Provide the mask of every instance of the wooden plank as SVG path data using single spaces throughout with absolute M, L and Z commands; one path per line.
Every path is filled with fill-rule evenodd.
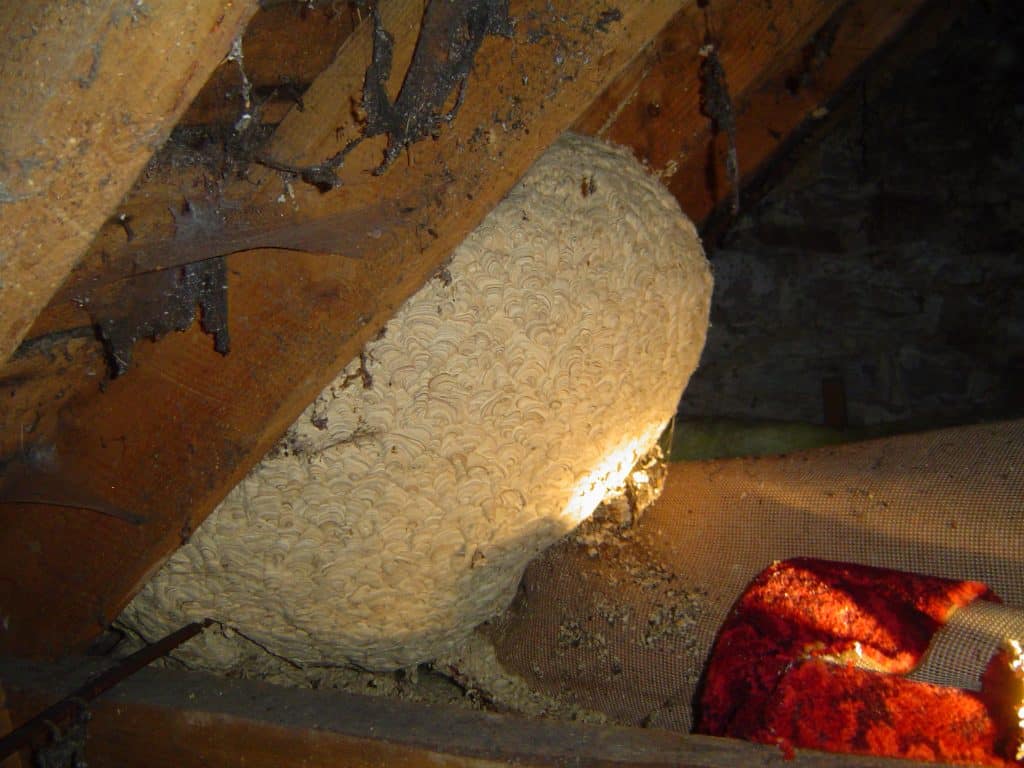
M 710 34 L 716 43 L 736 112 L 738 157 L 744 185 L 750 182 L 808 120 L 813 120 L 864 62 L 905 29 L 925 24 L 914 16 L 926 9 L 935 28 L 944 28 L 958 12 L 957 3 L 920 0 L 830 0 L 826 2 L 790 2 L 782 3 L 715 2 L 706 13 L 694 7 L 679 14 L 634 64 L 577 123 L 575 129 L 629 146 L 664 180 L 690 218 L 703 223 L 730 191 L 724 172 L 725 136 L 713 137 L 708 119 L 702 112 L 699 81 L 700 47 Z M 917 44 L 923 48 L 935 39 L 925 34 Z M 680 72 L 690 75 L 680 82 Z
M 303 93 L 321 72 L 331 64 L 340 45 L 356 26 L 361 12 L 353 6 L 288 2 L 266 7 L 256 13 L 246 28 L 243 38 L 243 66 L 253 90 L 253 97 L 260 105 L 260 117 L 264 122 L 278 123 L 295 103 L 295 96 Z M 179 121 L 179 126 L 218 123 L 231 125 L 237 120 L 241 110 L 241 77 L 238 64 L 233 60 L 223 62 L 213 73 Z
M 427 706 L 399 700 L 358 696 L 337 691 L 287 689 L 251 681 L 222 679 L 202 674 L 147 669 L 95 702 L 86 745 L 86 759 L 94 768 L 146 765 L 154 768 L 244 764 L 253 768 L 440 765 L 461 768 L 507 765 L 532 766 L 677 766 L 681 768 L 722 768 L 741 765 L 842 768 L 913 768 L 923 763 L 859 756 L 837 755 L 801 750 L 786 754 L 776 747 L 705 736 L 687 736 L 664 731 L 526 719 L 445 706 Z M 0 675 L 7 679 L 21 719 L 74 687 L 97 664 L 52 666 L 8 661 L 0 662 Z
M 43 456 L 51 472 L 39 482 L 60 480 L 62 499 L 97 499 L 146 518 L 142 526 L 69 506 L 0 505 L 0 649 L 45 654 L 81 646 L 112 620 L 145 579 L 197 525 L 407 297 L 417 290 L 526 169 L 682 6 L 679 1 L 647 0 L 622 6 L 620 18 L 594 29 L 608 6 L 599 0 L 521 0 L 512 4 L 512 15 L 521 21 L 512 40 L 489 36 L 481 47 L 459 117 L 436 138 L 416 145 L 383 176 L 370 175 L 382 157 L 383 138 L 364 142 L 340 170 L 343 186 L 326 194 L 294 181 L 291 196 L 277 174 L 266 172 L 211 190 L 189 169 L 170 169 L 171 181 L 139 185 L 139 228 L 130 244 L 120 227 L 106 227 L 72 281 L 87 294 L 102 281 L 117 295 L 109 276 L 174 263 L 174 259 L 236 251 L 228 260 L 232 352 L 221 358 L 198 328 L 139 345 L 130 373 L 101 387 L 87 372 L 98 364 L 94 341 L 80 340 L 85 348 L 58 378 L 37 389 L 24 370 L 0 372 L 4 400 L 19 402 L 19 410 L 2 413 L 4 457 Z M 344 43 L 335 62 L 306 93 L 304 111 L 288 115 L 269 150 L 277 160 L 316 162 L 338 150 L 358 129 L 350 113 L 370 57 L 369 31 L 361 27 Z M 397 0 L 382 5 L 387 25 L 396 38 L 396 82 L 414 44 L 422 2 Z M 194 207 L 209 204 L 216 213 L 213 229 L 176 237 L 168 199 L 178 211 L 186 195 Z M 75 311 L 72 293 L 55 314 L 69 320 Z M 251 248 L 256 245 L 313 248 L 323 253 Z
M 727 191 L 721 180 L 715 185 L 706 182 L 721 173 L 723 141 L 711 144 L 709 122 L 700 110 L 699 85 L 695 77 L 678 83 L 680 73 L 697 74 L 700 62 L 699 49 L 707 33 L 707 18 L 718 38 L 736 102 L 739 122 L 738 141 L 745 183 L 759 172 L 790 136 L 816 112 L 872 53 L 898 33 L 924 3 L 920 0 L 887 3 L 880 0 L 848 0 L 844 2 L 790 4 L 778 18 L 766 4 L 716 3 L 710 17 L 694 5 L 685 6 L 666 29 L 592 105 L 573 128 L 627 145 L 673 188 L 685 210 L 698 222 L 704 221 Z M 163 213 L 175 200 L 175 191 L 148 189 L 137 195 L 133 218 L 144 226 L 154 209 Z M 160 265 L 160 258 L 143 242 L 131 250 L 135 263 Z M 43 322 L 35 329 L 40 333 L 75 324 L 50 308 L 49 323 Z M 64 310 L 74 313 L 73 299 L 80 295 L 81 281 L 72 280 L 64 292 Z M 115 224 L 106 230 L 112 242 L 93 249 L 94 253 L 118 252 L 116 240 L 124 235 Z M 830 29 L 830 46 L 817 53 L 810 51 L 816 33 Z M 90 280 L 113 280 L 122 274 L 113 266 L 101 277 L 92 269 Z M 167 231 L 158 231 L 151 240 L 170 236 Z M 189 180 L 176 181 L 177 190 L 187 187 Z M 77 322 L 88 322 L 88 317 L 79 311 Z M 759 71 L 753 62 L 771 62 Z M 336 104 L 345 101 L 335 87 Z
M 119 202 L 153 152 L 162 142 L 256 8 L 256 0 L 191 3 L 186 7 L 180 0 L 148 0 L 145 4 L 108 0 L 84 4 L 68 0 L 3 4 L 0 15 L 4 54 L 0 75 L 0 267 L 0 362 L 5 361 Z
M 263 175 L 262 198 L 245 199 L 225 215 L 226 238 L 260 237 L 261 212 L 305 241 L 365 255 L 359 260 L 268 249 L 238 253 L 231 260 L 231 319 L 235 351 L 222 361 L 197 328 L 139 348 L 133 372 L 99 392 L 104 367 L 77 293 L 118 273 L 104 262 L 130 267 L 135 258 L 167 259 L 189 252 L 194 243 L 174 243 L 167 210 L 204 180 L 178 168 L 139 186 L 126 206 L 138 215 L 140 233 L 129 252 L 120 226 L 107 226 L 63 302 L 52 303 L 37 325 L 40 333 L 57 331 L 0 372 L 5 409 L 1 414 L 0 457 L 37 447 L 56 457 L 67 498 L 104 499 L 151 520 L 139 530 L 95 513 L 48 507 L 0 507 L 0 604 L 9 628 L 0 634 L 0 648 L 47 652 L 84 641 L 113 617 L 144 576 L 194 527 L 330 376 L 417 286 L 551 136 L 602 86 L 591 80 L 575 105 L 553 106 L 549 93 L 576 94 L 580 79 L 603 54 L 620 70 L 628 54 L 594 52 L 591 43 L 640 47 L 644 35 L 611 25 L 608 33 L 577 41 L 576 56 L 592 63 L 575 73 L 540 66 L 555 55 L 542 43 L 488 41 L 471 85 L 467 109 L 440 141 L 417 146 L 383 179 L 367 175 L 379 158 L 380 143 L 361 149 L 343 170 L 347 186 L 325 196 L 295 184 L 296 199 L 283 206 L 274 202 L 284 187 L 274 175 Z M 786 51 L 761 45 L 774 70 L 767 80 L 752 75 L 733 81 L 735 41 L 758 30 L 730 20 L 742 16 L 738 4 L 713 4 L 730 85 L 750 81 L 737 98 L 741 168 L 753 169 L 879 45 L 905 24 L 915 3 L 850 0 L 840 18 L 832 51 L 794 94 L 785 83 L 800 67 L 808 40 L 831 17 L 806 4 L 787 3 L 786 12 L 803 10 Z M 720 199 L 692 180 L 705 178 L 708 120 L 699 114 L 695 74 L 670 88 L 664 83 L 696 68 L 704 30 L 690 3 L 685 3 L 674 22 L 577 125 L 622 140 L 617 121 L 650 118 L 634 147 L 667 147 L 651 163 L 666 172 L 675 150 L 679 168 L 670 179 L 685 208 L 698 219 Z M 306 96 L 317 112 L 292 114 L 292 139 L 282 132 L 275 147 L 283 160 L 314 161 L 332 153 L 355 129 L 345 118 L 369 55 L 366 34 L 349 39 L 335 71 Z M 493 117 L 494 99 L 481 106 L 479 91 L 500 92 L 530 131 L 509 130 Z M 685 151 L 675 133 L 655 126 L 699 121 L 705 148 Z M 387 17 L 407 60 L 414 35 L 416 12 Z M 931 2 L 928 17 L 948 22 L 954 2 Z M 541 87 L 522 96 L 517 89 L 524 76 Z M 638 75 L 656 68 L 664 70 L 651 85 Z M 511 44 L 517 61 L 498 69 Z M 407 201 L 412 214 L 397 214 L 399 200 Z M 743 7 L 748 14 L 761 13 L 763 3 Z M 478 126 L 487 142 L 470 142 Z M 237 186 L 248 195 L 254 185 L 248 180 Z M 652 120 L 650 104 L 662 109 Z
M 775 166 L 784 166 L 789 148 L 801 141 L 817 122 L 829 113 L 830 107 L 856 86 L 866 71 L 881 57 L 891 61 L 914 57 L 935 47 L 953 23 L 968 10 L 965 0 L 903 0 L 888 2 L 881 0 L 852 0 L 831 19 L 833 39 L 829 53 L 808 71 L 804 57 L 815 54 L 808 51 L 778 70 L 751 92 L 738 119 L 738 152 L 747 158 L 748 168 L 743 181 L 754 200 Z M 727 216 L 715 217 L 719 219 L 705 229 L 705 238 L 714 238 L 729 221 Z

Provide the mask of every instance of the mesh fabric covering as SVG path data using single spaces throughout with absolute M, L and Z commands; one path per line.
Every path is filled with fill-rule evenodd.
M 484 629 L 504 666 L 544 693 L 602 713 L 621 723 L 688 731 L 693 721 L 692 703 L 715 636 L 731 606 L 749 582 L 772 561 L 801 556 L 860 563 L 988 584 L 1010 606 L 1024 609 L 1024 420 L 959 428 L 822 449 L 781 457 L 672 464 L 663 494 L 633 530 L 594 529 L 560 543 L 528 568 L 512 608 Z M 960 639 L 972 635 L 967 621 Z M 972 634 L 985 643 L 985 631 Z
M 1024 611 L 1019 607 L 979 600 L 955 612 L 947 624 L 934 635 L 927 654 L 918 667 L 906 676 L 910 679 L 976 691 L 982 690 L 981 679 L 990 661 L 1007 638 L 1024 640 Z

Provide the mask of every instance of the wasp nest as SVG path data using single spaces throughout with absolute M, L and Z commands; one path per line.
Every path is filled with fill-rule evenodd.
M 239 484 L 125 610 L 120 623 L 149 640 L 192 619 L 212 617 L 228 629 L 191 646 L 186 662 L 223 670 L 254 663 L 254 648 L 300 665 L 352 664 L 377 670 L 405 666 L 446 653 L 510 602 L 527 561 L 590 515 L 607 490 L 622 483 L 635 461 L 654 445 L 698 361 L 705 337 L 712 279 L 695 230 L 671 196 L 627 152 L 572 135 L 560 138 L 453 254 L 449 265 L 405 304 L 386 328 L 305 411 L 280 444 Z

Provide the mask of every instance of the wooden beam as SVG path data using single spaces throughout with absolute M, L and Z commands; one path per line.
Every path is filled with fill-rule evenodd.
M 962 11 L 958 2 L 918 0 L 827 0 L 823 2 L 752 3 L 718 0 L 703 10 L 692 6 L 678 15 L 649 47 L 576 124 L 574 129 L 628 146 L 661 177 L 693 220 L 704 223 L 730 192 L 725 173 L 726 136 L 713 136 L 709 119 L 703 113 L 698 75 L 701 61 L 700 48 L 709 38 L 717 46 L 736 114 L 737 152 L 743 185 L 749 184 L 792 139 L 801 126 L 817 118 L 849 79 L 870 58 L 912 24 L 918 49 L 934 43 L 934 32 L 919 34 L 922 26 L 941 31 Z
M 370 174 L 381 161 L 384 137 L 362 143 L 340 171 L 342 186 L 326 194 L 268 171 L 219 186 L 189 168 L 170 168 L 160 183 L 139 183 L 136 232 L 130 243 L 120 226 L 106 227 L 70 282 L 77 287 L 57 305 L 48 332 L 75 334 L 82 320 L 75 298 L 98 296 L 97 284 L 119 296 L 110 277 L 228 251 L 232 352 L 222 358 L 196 327 L 138 347 L 129 374 L 100 386 L 96 343 L 86 337 L 69 360 L 60 344 L 50 350 L 63 373 L 37 386 L 24 359 L 0 373 L 5 401 L 19 404 L 3 414 L 3 456 L 35 464 L 38 483 L 59 493 L 61 505 L 0 504 L 0 604 L 3 614 L 0 649 L 45 654 L 81 646 L 111 621 L 154 569 L 178 546 L 407 297 L 419 288 L 528 167 L 681 7 L 680 1 L 650 0 L 622 5 L 621 16 L 595 28 L 608 6 L 599 0 L 521 0 L 512 4 L 512 15 L 521 21 L 513 38 L 487 37 L 480 50 L 459 117 L 436 138 L 415 145 L 382 176 Z M 304 112 L 293 111 L 280 126 L 268 151 L 278 162 L 317 162 L 337 151 L 359 130 L 351 115 L 370 57 L 370 31 L 362 26 L 344 43 L 335 62 L 306 93 Z M 382 3 L 386 26 L 395 35 L 395 82 L 412 52 L 423 4 L 418 0 Z M 211 214 L 212 227 L 175 233 L 175 213 L 185 200 Z M 146 519 L 139 526 L 100 512 L 91 499 Z M 268 245 L 312 249 L 320 252 L 254 248 Z
M 602 33 L 591 25 L 607 7 L 599 3 L 572 3 L 549 10 L 539 1 L 512 5 L 521 25 L 514 42 L 493 37 L 484 44 L 461 116 L 437 140 L 416 145 L 382 178 L 369 175 L 381 158 L 382 142 L 364 142 L 341 170 L 344 186 L 325 195 L 294 181 L 291 197 L 280 177 L 266 171 L 224 186 L 190 167 L 169 166 L 141 183 L 121 208 L 134 216 L 137 236 L 130 242 L 117 224 L 105 226 L 82 266 L 36 324 L 29 348 L 0 371 L 0 457 L 43 456 L 53 471 L 42 481 L 66 506 L 0 506 L 0 600 L 7 629 L 0 633 L 0 649 L 48 653 L 80 645 L 112 619 L 135 590 L 266 450 L 320 389 L 428 276 L 559 131 L 569 124 L 632 144 L 669 182 L 691 216 L 704 218 L 726 191 L 707 185 L 708 119 L 700 113 L 696 71 L 706 29 L 694 2 L 634 4 Z M 780 35 L 765 35 L 774 22 L 764 5 L 721 0 L 710 5 L 737 111 L 741 169 L 754 169 L 879 46 L 905 25 L 920 1 L 850 0 L 836 17 L 837 3 L 791 0 L 780 11 Z M 152 266 L 266 243 L 319 249 L 321 254 L 275 249 L 241 250 L 229 258 L 231 355 L 221 359 L 198 328 L 138 347 L 130 375 L 103 385 L 104 365 L 84 298 L 117 306 L 123 280 L 139 264 Z M 289 162 L 317 162 L 337 150 L 358 130 L 349 114 L 370 54 L 366 29 L 348 38 L 335 63 L 306 94 L 306 112 L 292 112 L 272 145 L 276 158 Z M 420 5 L 385 3 L 386 24 L 396 37 L 396 82 L 411 54 Z M 203 238 L 175 235 L 173 214 L 186 198 L 217 213 L 217 226 Z M 802 63 L 816 33 L 838 18 L 832 49 L 810 72 Z M 939 28 L 955 16 L 955 1 L 933 0 L 911 23 Z M 141 527 L 95 511 L 96 501 L 147 518 Z M 673 21 L 652 44 L 646 44 L 677 10 Z M 795 75 L 801 82 L 795 93 L 786 84 Z M 644 54 L 627 68 L 633 51 Z
M 178 0 L 147 0 L 146 4 L 107 0 L 86 4 L 65 0 L 4 4 L 0 16 L 4 52 L 0 80 L 0 363 L 6 360 L 131 185 L 154 150 L 158 148 L 256 8 L 256 0 L 183 3 Z
M 501 766 L 676 766 L 680 768 L 722 768 L 741 765 L 841 768 L 911 768 L 937 764 L 796 750 L 788 755 L 776 747 L 705 736 L 686 736 L 666 731 L 533 720 L 445 706 L 428 706 L 394 699 L 363 697 L 336 691 L 282 688 L 252 681 L 217 678 L 205 674 L 145 669 L 91 706 L 86 761 L 96 768 L 144 765 L 154 768 L 184 768 L 215 765 L 245 765 L 251 768 L 409 766 L 433 765 L 466 768 Z M 23 719 L 81 683 L 85 675 L 98 669 L 97 663 L 55 666 L 7 661 L 0 663 L 0 676 L 6 681 L 19 719 Z
M 908 60 L 936 47 L 954 22 L 967 11 L 968 5 L 964 0 L 850 0 L 839 10 L 799 54 L 774 71 L 748 94 L 738 119 L 738 153 L 747 160 L 743 183 L 755 201 L 773 168 L 785 164 L 790 149 L 802 141 L 818 121 L 825 118 L 833 106 L 861 82 L 864 75 L 880 58 L 894 63 Z M 717 237 L 732 218 L 720 214 L 721 205 L 705 209 L 717 219 L 704 228 L 705 240 Z M 721 162 L 723 146 L 719 140 L 715 148 L 716 162 Z M 705 203 L 684 203 L 702 210 Z M 680 187 L 677 197 L 686 201 L 687 197 Z
M 254 100 L 260 103 L 260 117 L 264 122 L 278 123 L 295 103 L 295 98 L 306 90 L 319 74 L 331 64 L 340 45 L 356 26 L 360 12 L 353 5 L 341 3 L 336 7 L 323 3 L 314 5 L 291 1 L 263 8 L 253 16 L 243 35 L 243 67 L 252 87 Z M 179 127 L 218 123 L 230 126 L 238 119 L 241 105 L 241 72 L 237 61 L 223 61 L 212 74 L 179 121 Z
M 703 94 L 708 84 L 701 82 L 702 47 L 713 46 L 725 70 L 728 94 L 735 112 L 739 112 L 749 92 L 778 66 L 781 57 L 790 60 L 799 54 L 818 29 L 844 4 L 845 0 L 802 2 L 791 0 L 783 9 L 773 4 L 754 4 L 733 0 L 690 9 L 688 13 L 679 14 L 646 52 L 643 64 L 635 63 L 630 79 L 618 84 L 616 99 L 596 103 L 577 125 L 579 129 L 631 147 L 678 196 L 690 203 L 683 211 L 700 222 L 711 209 L 694 207 L 692 197 L 701 202 L 720 200 L 729 189 L 717 156 L 709 169 L 707 158 L 712 131 L 710 118 L 704 113 Z M 690 75 L 681 81 L 680 72 Z

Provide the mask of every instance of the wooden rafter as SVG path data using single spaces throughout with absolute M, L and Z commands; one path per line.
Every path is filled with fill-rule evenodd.
M 963 8 L 954 0 L 831 0 L 813 3 L 749 3 L 720 0 L 701 8 L 692 5 L 678 15 L 608 91 L 601 96 L 574 125 L 575 130 L 628 146 L 664 181 L 693 221 L 704 222 L 731 192 L 725 172 L 726 135 L 715 134 L 702 106 L 703 85 L 698 81 L 702 44 L 714 44 L 725 70 L 737 121 L 737 152 L 743 184 L 753 181 L 802 126 L 820 118 L 846 82 L 912 21 L 917 29 L 916 46 L 925 47 L 934 37 L 923 25 L 942 30 Z
M 790 0 L 777 4 L 716 0 L 707 11 L 690 1 L 622 4 L 622 19 L 604 17 L 605 3 L 527 0 L 512 4 L 512 15 L 522 21 L 514 39 L 488 38 L 480 52 L 462 113 L 437 139 L 414 145 L 384 176 L 370 175 L 382 157 L 383 139 L 363 142 L 339 171 L 343 186 L 323 195 L 307 184 L 259 169 L 240 181 L 211 179 L 202 169 L 169 163 L 143 179 L 118 209 L 133 219 L 133 239 L 116 223 L 104 227 L 84 260 L 32 329 L 33 343 L 0 371 L 0 390 L 7 408 L 0 416 L 0 458 L 39 456 L 49 474 L 34 481 L 69 504 L 93 509 L 0 504 L 0 596 L 8 629 L 0 635 L 0 650 L 47 653 L 81 645 L 108 623 L 149 575 L 276 440 L 298 413 L 426 279 L 556 135 L 569 126 L 628 144 L 666 180 L 693 219 L 704 219 L 728 191 L 725 184 L 707 185 L 709 164 L 721 173 L 722 138 L 714 139 L 700 103 L 699 52 L 710 34 L 715 38 L 736 109 L 741 172 L 751 176 L 872 52 L 910 22 L 940 26 L 956 14 L 953 0 Z M 228 261 L 232 353 L 222 359 L 198 327 L 138 346 L 129 374 L 106 383 L 105 363 L 90 326 L 96 304 L 116 309 L 123 302 L 131 273 L 231 251 Z M 370 30 L 362 27 L 345 42 L 336 60 L 305 95 L 305 110 L 289 112 L 268 149 L 282 163 L 316 163 L 340 149 L 359 129 L 351 114 L 370 55 Z M 393 93 L 412 54 L 422 3 L 397 0 L 382 6 L 396 45 Z M 176 232 L 176 216 L 184 201 L 217 214 L 214 228 L 204 233 Z M 831 50 L 821 58 L 806 56 L 823 30 L 832 37 Z M 144 517 L 138 526 L 97 509 Z M 548 35 L 534 35 L 527 19 L 544 22 Z
M 4 49 L 0 66 L 0 245 L 0 364 L 18 346 L 28 329 L 130 187 L 154 150 L 158 148 L 256 9 L 256 0 L 191 3 L 187 9 L 178 0 L 153 0 L 144 4 L 107 0 L 85 4 L 62 0 L 3 4 L 0 20 Z
M 187 253 L 191 258 L 229 251 L 231 354 L 221 357 L 197 328 L 138 346 L 130 373 L 101 387 L 102 366 L 91 339 L 74 339 L 52 364 L 39 365 L 41 354 L 20 359 L 3 373 L 10 404 L 3 431 L 5 455 L 44 455 L 49 475 L 39 480 L 70 505 L 76 499 L 105 499 L 109 507 L 143 517 L 139 526 L 110 515 L 62 506 L 0 505 L 0 551 L 24 551 L 24 556 L 0 564 L 0 599 L 8 618 L 0 647 L 21 652 L 56 652 L 83 643 L 108 623 L 145 579 L 281 435 L 286 427 L 483 217 L 546 146 L 568 126 L 678 10 L 681 3 L 658 0 L 630 3 L 603 32 L 593 29 L 607 5 L 595 1 L 553 3 L 525 0 L 512 4 L 513 16 L 523 20 L 514 38 L 488 37 L 480 49 L 459 117 L 437 139 L 418 144 L 385 175 L 370 175 L 381 159 L 383 140 L 365 141 L 339 171 L 343 186 L 326 194 L 294 181 L 290 193 L 276 173 L 260 174 L 218 193 L 219 228 L 201 237 L 174 238 L 174 222 L 165 201 L 200 196 L 187 169 L 153 185 L 142 183 L 127 205 L 138 227 L 130 245 L 119 227 L 107 227 L 70 283 L 91 289 L 94 278 L 115 293 L 122 287 L 109 276 L 128 273 L 144 258 L 149 269 Z M 279 128 L 268 151 L 280 162 L 316 162 L 334 153 L 357 130 L 350 113 L 370 57 L 371 37 L 364 25 L 346 41 L 335 62 L 304 95 L 305 110 L 292 112 Z M 382 4 L 385 25 L 395 36 L 395 69 L 410 57 L 423 4 L 412 0 Z M 240 250 L 269 244 L 318 250 Z M 73 303 L 65 302 L 54 315 L 65 318 Z
M 92 706 L 85 758 L 95 768 L 135 765 L 182 768 L 216 765 L 245 765 L 253 768 L 409 766 L 434 765 L 452 768 L 488 768 L 502 766 L 553 766 L 715 768 L 750 765 L 784 768 L 913 768 L 937 764 L 798 750 L 786 752 L 778 747 L 705 736 L 686 736 L 661 730 L 588 725 L 513 717 L 444 706 L 428 706 L 400 700 L 356 696 L 337 691 L 287 689 L 244 680 L 227 680 L 196 673 L 144 670 Z M 7 684 L 15 714 L 19 721 L 56 700 L 96 667 L 0 662 L 0 678 Z

